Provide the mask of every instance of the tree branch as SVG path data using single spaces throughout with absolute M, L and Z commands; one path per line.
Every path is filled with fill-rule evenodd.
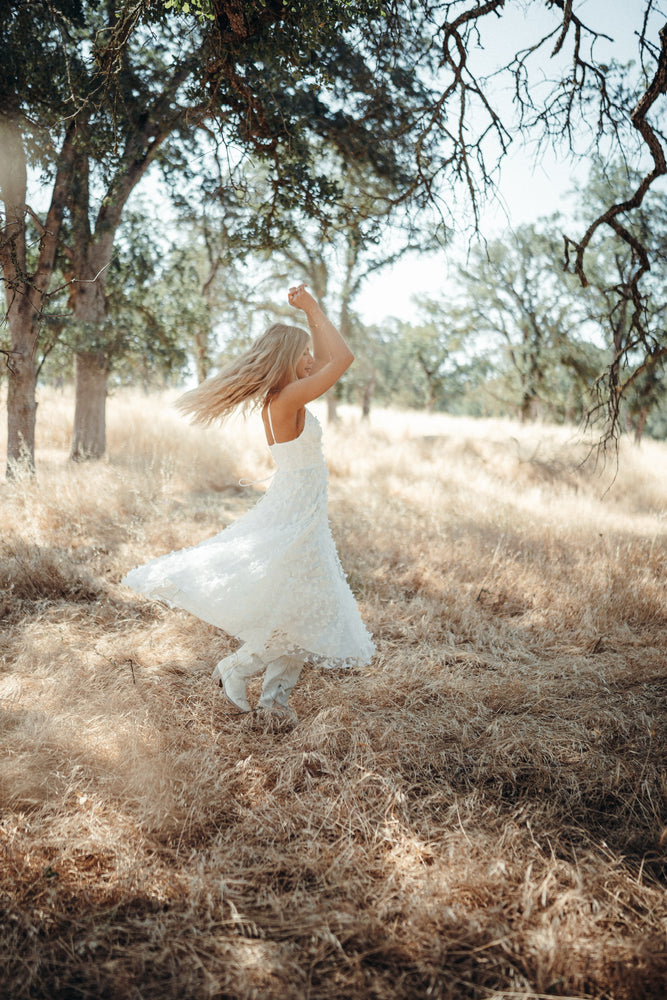
M 579 242 L 565 236 L 565 269 L 570 265 L 570 249 L 574 250 L 574 271 L 585 288 L 588 284 L 584 261 L 586 251 L 593 237 L 603 225 L 607 225 L 631 249 L 636 266 L 623 285 L 617 288 L 618 293 L 624 300 L 632 302 L 633 310 L 630 322 L 630 331 L 636 334 L 635 346 L 642 344 L 647 354 L 648 363 L 654 356 L 654 347 L 645 323 L 646 297 L 640 288 L 641 279 L 650 269 L 650 254 L 647 246 L 622 223 L 618 217 L 640 207 L 648 190 L 657 178 L 667 174 L 667 163 L 660 139 L 646 117 L 658 97 L 667 93 L 667 24 L 659 32 L 660 50 L 654 76 L 629 117 L 632 124 L 642 137 L 652 157 L 654 167 L 643 176 L 631 197 L 610 206 L 591 223 Z M 616 437 L 618 433 L 621 401 L 625 392 L 635 380 L 634 374 L 622 383 L 619 376 L 620 364 L 631 349 L 627 342 L 622 351 L 616 354 L 600 384 L 607 384 L 608 396 L 606 401 L 608 421 L 603 443 Z

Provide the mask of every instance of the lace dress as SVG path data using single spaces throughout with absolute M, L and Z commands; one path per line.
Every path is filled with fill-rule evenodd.
M 340 563 L 330 529 L 327 510 L 327 471 L 321 446 L 322 432 L 318 420 L 306 409 L 305 426 L 297 439 L 269 446 L 278 469 L 266 493 L 245 515 L 215 536 L 194 546 L 160 557 L 129 572 L 122 582 L 138 593 L 188 611 L 244 642 L 244 653 L 254 653 L 267 663 L 287 652 L 301 656 L 326 667 L 365 665 L 374 653 L 374 645 L 364 625 Z

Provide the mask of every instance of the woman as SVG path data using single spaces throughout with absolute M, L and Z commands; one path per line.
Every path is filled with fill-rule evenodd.
M 244 354 L 176 403 L 197 422 L 206 424 L 229 415 L 237 405 L 261 407 L 265 433 L 278 470 L 264 496 L 247 514 L 218 534 L 196 546 L 161 557 L 131 571 L 122 581 L 139 593 L 184 609 L 242 641 L 242 647 L 217 664 L 213 672 L 230 702 L 242 712 L 250 711 L 245 688 L 248 678 L 266 669 L 258 708 L 288 711 L 288 699 L 306 660 L 327 667 L 367 664 L 375 649 L 364 626 L 344 574 L 332 538 L 327 515 L 327 472 L 322 452 L 320 424 L 305 406 L 331 388 L 354 361 L 352 351 L 303 284 L 289 290 L 288 301 L 305 313 L 312 338 L 312 355 L 306 330 L 275 323 Z

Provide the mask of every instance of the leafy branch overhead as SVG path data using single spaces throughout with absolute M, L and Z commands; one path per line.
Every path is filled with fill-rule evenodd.
M 667 89 L 667 26 L 652 36 L 661 15 L 659 2 L 647 0 L 638 10 L 636 34 L 641 73 L 639 94 L 627 84 L 628 67 L 596 58 L 601 42 L 613 42 L 613 20 L 596 26 L 573 0 L 535 0 L 525 14 L 549 14 L 550 24 L 525 47 L 489 72 L 496 23 L 518 7 L 506 0 L 365 4 L 247 3 L 213 0 L 198 12 L 211 18 L 211 58 L 204 73 L 212 104 L 222 123 L 232 111 L 242 118 L 257 147 L 275 156 L 274 191 L 284 207 L 291 204 L 283 192 L 296 167 L 309 161 L 309 144 L 315 134 L 379 172 L 388 171 L 396 181 L 395 200 L 433 201 L 450 220 L 457 212 L 448 195 L 463 183 L 477 225 L 481 197 L 494 188 L 504 155 L 519 136 L 541 145 L 558 144 L 564 155 L 576 155 L 581 138 L 589 151 L 599 148 L 612 157 L 641 162 L 643 154 L 631 137 L 638 137 L 652 160 L 631 196 L 606 206 L 581 237 L 565 235 L 565 267 L 572 267 L 586 287 L 586 252 L 594 235 L 605 226 L 631 249 L 637 265 L 616 294 L 632 303 L 633 349 L 642 351 L 639 363 L 630 351 L 611 362 L 606 381 L 611 434 L 616 431 L 621 397 L 642 371 L 667 352 L 667 342 L 650 334 L 644 319 L 647 301 L 641 280 L 651 265 L 651 251 L 623 220 L 641 205 L 647 190 L 666 172 L 663 134 L 648 118 Z M 513 89 L 515 109 L 509 114 L 496 99 L 505 76 Z M 267 27 L 277 46 L 264 62 L 247 57 L 265 47 Z M 341 198 L 341 190 L 323 185 L 316 193 Z M 550 85 L 544 81 L 543 68 L 548 62 L 556 72 Z M 174 0 L 171 8 L 194 12 L 193 5 Z M 301 207 L 313 211 L 313 200 L 307 196 Z M 398 153 L 394 141 L 412 140 Z M 239 44 L 252 44 L 238 60 Z M 631 364 L 629 374 L 621 375 L 622 364 Z M 289 135 L 287 148 L 279 141 Z
M 604 227 L 631 252 L 635 266 L 613 290 L 617 303 L 630 303 L 632 334 L 612 361 L 605 384 L 611 435 L 617 430 L 620 401 L 632 382 L 667 352 L 665 335 L 647 321 L 646 276 L 654 260 L 652 248 L 632 221 L 649 189 L 665 174 L 664 138 L 657 118 L 667 86 L 667 37 L 660 0 L 636 4 L 636 70 L 597 55 L 613 36 L 608 17 L 599 24 L 584 3 L 559 0 L 265 0 L 8 0 L 0 9 L 3 72 L 0 79 L 0 189 L 4 203 L 0 248 L 16 378 L 12 378 L 12 449 L 33 438 L 35 368 L 32 364 L 57 260 L 70 260 L 71 306 L 79 323 L 103 325 L 106 270 L 129 197 L 154 163 L 182 197 L 218 198 L 236 204 L 249 248 L 287 246 L 305 219 L 314 218 L 328 237 L 354 211 L 360 219 L 383 219 L 396 209 L 413 220 L 426 210 L 439 216 L 434 229 L 478 227 L 483 198 L 494 192 L 507 151 L 520 139 L 558 146 L 564 157 L 595 153 L 642 171 L 633 193 L 619 202 L 614 195 L 580 237 L 566 237 L 568 261 L 585 285 L 591 242 Z M 31 212 L 41 236 L 37 255 L 26 244 L 28 166 L 42 170 L 44 185 L 51 185 L 51 205 L 43 217 Z M 523 16 L 521 37 L 532 36 L 523 49 L 497 31 Z M 86 361 L 103 379 L 109 362 L 98 348 Z M 348 199 L 357 178 L 367 181 L 364 204 Z M 99 446 L 83 444 L 80 454 L 97 453 Z

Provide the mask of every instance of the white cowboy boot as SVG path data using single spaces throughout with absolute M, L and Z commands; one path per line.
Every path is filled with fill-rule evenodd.
M 288 705 L 289 696 L 297 681 L 304 663 L 303 657 L 284 655 L 271 662 L 267 666 L 258 707 L 267 710 L 273 710 L 296 719 L 293 712 Z
M 247 713 L 251 711 L 246 694 L 246 688 L 247 680 L 261 670 L 264 664 L 260 657 L 255 654 L 249 653 L 244 654 L 242 649 L 224 658 L 217 664 L 212 673 L 212 677 L 217 680 L 229 701 L 242 712 Z

